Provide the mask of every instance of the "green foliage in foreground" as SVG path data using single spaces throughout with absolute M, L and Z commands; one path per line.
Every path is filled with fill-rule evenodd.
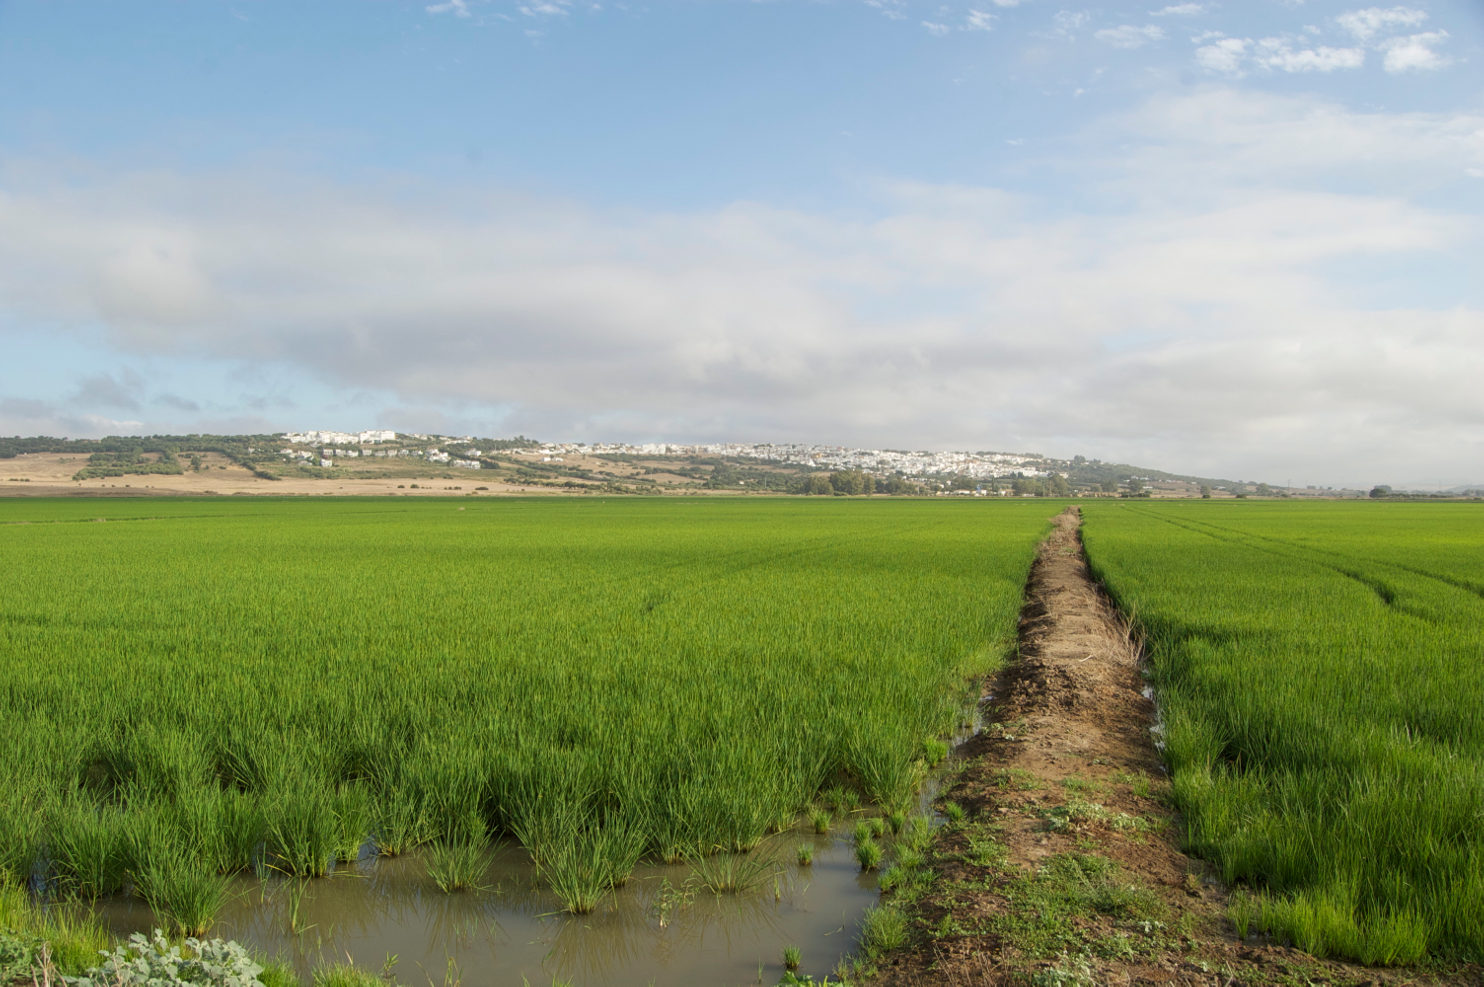
M 744 851 L 801 811 L 824 786 L 890 806 L 904 805 L 922 775 L 925 742 L 954 728 L 967 681 L 988 672 L 1012 647 L 1022 583 L 1050 511 L 1045 504 L 815 501 L 223 500 L 5 501 L 0 510 L 0 751 L 0 870 L 24 881 L 40 861 L 54 886 L 84 898 L 131 888 L 148 896 L 164 923 L 199 934 L 223 890 L 213 876 L 265 865 L 307 877 L 322 875 L 370 840 L 394 853 L 426 841 L 458 850 L 439 870 L 448 887 L 478 884 L 479 843 L 513 834 L 578 911 L 627 876 L 642 855 L 676 859 L 719 848 Z
M 1316 955 L 1342 955 L 1370 963 L 1484 959 L 1484 606 L 1484 508 L 1470 504 L 1099 504 L 1086 506 L 1085 543 L 1098 574 L 1148 635 L 1176 794 L 1192 849 L 1217 861 L 1226 879 L 1248 885 L 1255 894 L 1239 899 L 1238 924 L 1275 932 Z

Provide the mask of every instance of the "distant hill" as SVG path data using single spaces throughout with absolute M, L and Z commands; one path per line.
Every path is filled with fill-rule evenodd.
M 895 495 L 1201 497 L 1364 495 L 1359 491 L 1297 490 L 1185 474 L 1077 456 L 1067 460 L 1027 452 L 882 450 L 808 444 L 722 443 L 699 445 L 599 443 L 547 443 L 525 437 L 492 438 L 378 431 L 360 432 L 305 432 L 239 435 L 188 434 L 70 439 L 44 436 L 0 438 L 0 462 L 6 462 L 4 493 L 450 493 L 517 492 L 887 494 Z

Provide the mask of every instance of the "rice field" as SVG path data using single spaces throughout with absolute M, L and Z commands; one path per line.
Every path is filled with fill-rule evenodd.
M 625 880 L 641 860 L 703 859 L 720 851 L 745 851 L 811 809 L 824 789 L 893 810 L 907 805 L 978 680 L 1012 652 L 1024 577 L 1054 509 L 1040 503 L 706 500 L 458 500 L 9 500 L 0 510 L 0 886 L 29 884 L 51 899 L 141 895 L 166 927 L 192 934 L 209 927 L 237 873 L 277 871 L 311 880 L 370 852 L 393 856 L 422 846 L 432 884 L 451 892 L 468 887 L 495 842 L 518 840 L 567 910 L 584 913 Z
M 1085 506 L 1085 543 L 1095 571 L 1146 635 L 1176 798 L 1187 823 L 1189 849 L 1212 859 L 1240 890 L 1231 910 L 1240 930 L 1266 930 L 1313 953 L 1377 963 L 1484 960 L 1484 512 L 1476 504 L 1098 502 Z

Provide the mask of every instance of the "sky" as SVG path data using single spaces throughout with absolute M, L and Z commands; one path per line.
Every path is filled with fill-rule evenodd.
M 811 442 L 878 448 L 1028 451 L 1127 462 L 1183 473 L 1301 485 L 1438 487 L 1484 480 L 1484 2 L 1455 0 L 1376 6 L 1320 0 L 1073 4 L 1066 0 L 658 0 L 520 0 L 64 3 L 0 0 L 0 435 L 74 435 L 376 428 L 556 441 Z

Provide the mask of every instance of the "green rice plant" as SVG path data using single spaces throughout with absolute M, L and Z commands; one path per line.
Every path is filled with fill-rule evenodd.
M 387 856 L 398 856 L 427 842 L 432 838 L 431 827 L 422 799 L 407 797 L 403 794 L 378 798 L 373 818 L 373 837 L 378 853 Z
M 908 925 L 905 913 L 891 905 L 878 905 L 868 908 L 862 918 L 860 938 L 861 949 L 869 957 L 878 957 L 904 946 L 908 938 Z
M 966 814 L 962 806 L 955 802 L 951 801 L 944 801 L 941 805 L 941 810 L 944 817 L 949 824 L 959 824 L 964 821 Z
M 321 878 L 327 874 L 336 856 L 338 832 L 333 802 L 324 792 L 309 782 L 302 781 L 267 797 L 269 808 L 266 813 L 267 849 L 274 861 L 274 866 L 291 875 Z
M 797 846 L 796 856 L 798 864 L 806 867 L 812 865 L 813 860 L 814 848 L 812 844 L 804 843 Z
M 113 807 L 98 807 L 84 797 L 76 797 L 59 804 L 49 820 L 51 861 L 63 889 L 69 893 L 90 899 L 120 891 L 124 886 L 130 865 L 127 819 L 122 811 Z
M 466 890 L 481 890 L 480 880 L 490 865 L 491 856 L 487 847 L 482 843 L 470 840 L 455 842 L 436 842 L 427 849 L 427 864 L 429 875 L 441 891 L 448 893 Z
M 817 834 L 825 834 L 829 832 L 832 821 L 832 814 L 827 810 L 817 809 L 810 812 L 810 820 L 813 830 Z
M 643 837 L 638 829 L 625 820 L 615 819 L 605 824 L 598 821 L 579 802 L 558 800 L 545 804 L 534 819 L 522 819 L 517 824 L 516 834 L 531 851 L 539 872 L 569 912 L 579 914 L 590 913 L 610 890 L 627 879 L 643 850 Z
M 29 880 L 39 855 L 41 824 L 34 809 L 17 798 L 0 795 L 0 888 L 8 882 L 20 885 Z
M 1245 927 L 1290 940 L 1312 953 L 1380 964 L 1484 959 L 1484 835 L 1474 815 L 1484 796 L 1484 684 L 1476 671 L 1484 649 L 1484 516 L 1470 504 L 1235 503 L 1088 504 L 1085 540 L 1093 569 L 1126 611 L 1138 612 L 1174 795 L 1190 849 L 1213 860 L 1224 879 L 1248 891 L 1237 912 Z
M 868 838 L 864 840 L 858 840 L 855 846 L 855 855 L 862 871 L 874 870 L 878 868 L 882 860 L 883 852 L 881 846 L 872 839 Z
M 776 856 L 764 851 L 737 852 L 718 850 L 710 853 L 697 853 L 689 859 L 692 874 L 700 886 L 716 895 L 731 894 L 749 894 L 760 888 L 782 871 L 782 866 Z
M 784 948 L 783 953 L 783 963 L 786 970 L 792 971 L 798 969 L 801 963 L 801 949 L 797 946 L 790 945 Z
M 886 818 L 886 826 L 893 835 L 900 835 L 905 827 L 907 820 L 907 814 L 905 810 L 898 808 L 892 810 Z
M 816 798 L 840 816 L 856 811 L 865 796 L 891 810 L 920 777 L 925 738 L 952 731 L 965 684 L 991 673 L 1013 639 L 1024 578 L 1047 521 L 1044 503 L 754 501 L 482 502 L 455 516 L 441 501 L 76 501 L 39 499 L 5 505 L 8 520 L 137 519 L 137 524 L 0 524 L 0 554 L 25 563 L 0 568 L 0 590 L 16 618 L 4 626 L 6 652 L 24 659 L 0 664 L 0 865 L 21 879 L 64 829 L 70 855 L 55 872 L 103 894 L 121 873 L 149 873 L 155 853 L 179 852 L 228 874 L 255 865 L 315 877 L 356 853 L 368 834 L 389 854 L 433 840 L 458 842 L 478 821 L 488 835 L 511 833 L 530 850 L 544 879 L 580 909 L 628 877 L 642 853 L 674 858 L 691 847 L 749 848 Z M 810 695 L 809 717 L 759 715 L 789 705 Z M 85 805 L 108 826 L 82 819 Z
M 333 855 L 336 862 L 353 862 L 358 859 L 363 848 L 368 840 L 372 825 L 372 806 L 369 794 L 357 784 L 343 785 L 336 794 L 333 810 L 334 816 Z
M 897 843 L 898 849 L 909 848 L 919 851 L 925 850 L 932 838 L 931 827 L 928 819 L 922 815 L 914 815 L 908 817 L 905 821 L 898 836 Z
M 378 972 L 360 968 L 351 963 L 318 967 L 314 970 L 311 982 L 312 987 L 384 987 L 385 982 Z
M 218 872 L 211 864 L 189 857 L 180 846 L 173 850 L 157 851 L 134 875 L 136 888 L 158 918 L 180 936 L 200 936 L 208 930 L 230 899 L 230 878 Z

